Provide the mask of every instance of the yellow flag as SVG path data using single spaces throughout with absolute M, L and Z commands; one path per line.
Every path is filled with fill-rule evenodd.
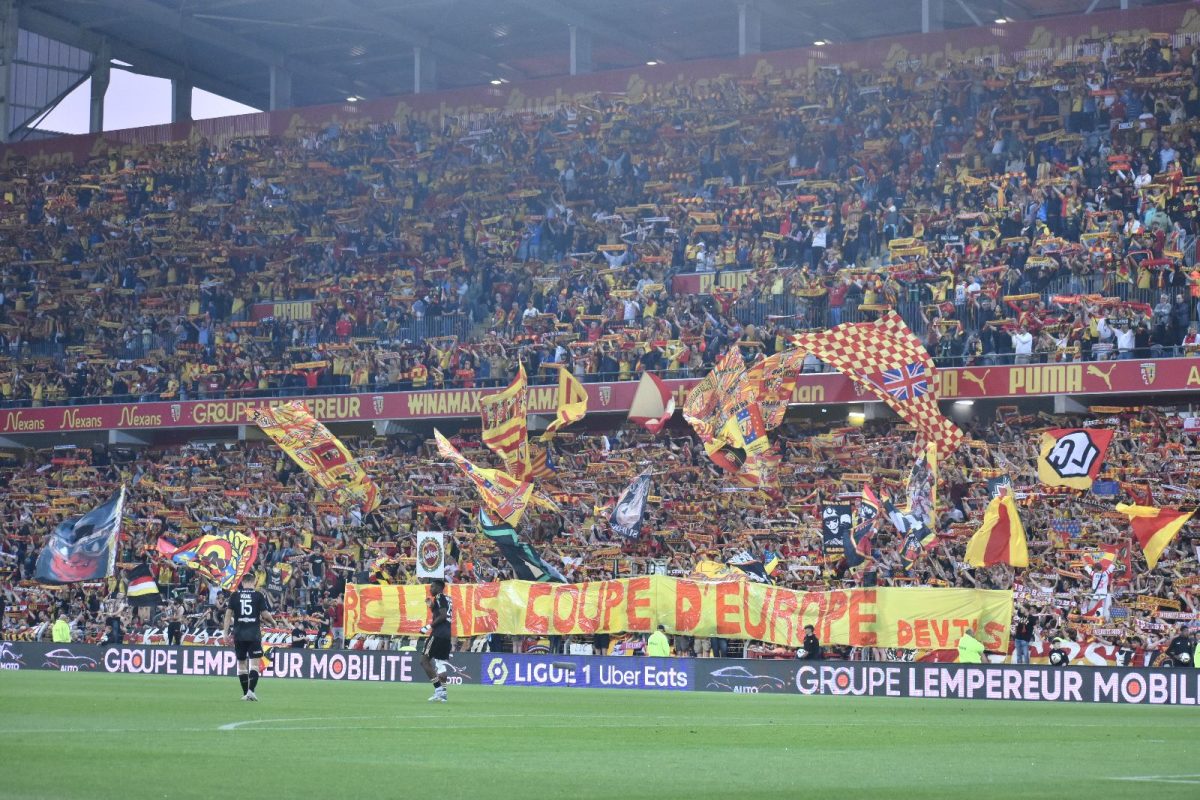
M 379 506 L 380 500 L 377 487 L 362 466 L 358 464 L 343 443 L 309 412 L 300 400 L 285 404 L 258 409 L 254 416 L 255 423 L 294 461 L 341 505 L 358 505 L 364 513 L 370 513 Z
M 485 445 L 502 459 L 506 471 L 519 479 L 523 479 L 528 474 L 530 467 L 527 421 L 527 378 L 522 364 L 517 376 L 507 388 L 502 391 L 480 399 L 482 438 Z
M 1085 429 L 1053 429 L 1042 434 L 1037 464 L 1039 478 L 1042 483 L 1049 486 L 1061 486 L 1084 490 L 1089 489 L 1101 470 L 1107 450 L 1114 434 L 1112 430 L 1089 428 Z
M 501 470 L 478 467 L 460 453 L 436 428 L 434 432 L 439 454 L 452 461 L 474 484 L 487 508 L 514 528 L 518 526 L 531 500 L 532 484 L 527 481 L 519 481 Z
M 583 419 L 587 412 L 588 396 L 583 386 L 571 373 L 569 368 L 565 365 L 558 365 L 559 373 L 556 416 L 539 439 L 543 442 L 547 442 L 551 440 L 556 432 L 561 428 Z

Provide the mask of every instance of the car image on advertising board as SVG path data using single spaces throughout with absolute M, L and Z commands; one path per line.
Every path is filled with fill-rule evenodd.
M 43 654 L 43 667 L 66 672 L 89 670 L 97 669 L 97 661 L 93 658 L 83 655 L 77 655 L 67 648 L 59 648 Z
M 12 645 L 3 641 L 0 645 L 0 669 L 13 670 L 19 670 L 23 665 L 23 655 L 15 650 Z
M 767 691 L 783 691 L 787 685 L 787 681 L 774 676 L 753 673 L 745 667 L 739 665 L 726 667 L 712 671 L 706 689 L 739 693 L 755 693 Z

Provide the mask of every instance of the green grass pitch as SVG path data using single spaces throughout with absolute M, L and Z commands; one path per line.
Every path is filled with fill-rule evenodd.
M 23 672 L 0 672 L 0 798 L 236 798 L 245 797 L 596 798 L 795 798 L 799 797 L 1062 798 L 1090 796 L 1188 798 L 1200 797 L 1200 710 L 1035 703 L 849 698 L 473 686 L 451 687 L 449 704 L 427 703 L 428 684 L 383 684 L 263 679 L 257 704 L 240 701 L 236 679 Z

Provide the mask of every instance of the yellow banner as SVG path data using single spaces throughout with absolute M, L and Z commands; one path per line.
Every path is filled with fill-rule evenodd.
M 447 587 L 454 604 L 453 636 L 468 637 L 490 633 L 559 635 L 653 631 L 661 623 L 671 633 L 757 640 L 799 648 L 807 625 L 812 625 L 823 644 L 928 649 L 954 649 L 963 631 L 971 627 L 989 650 L 1004 652 L 1008 646 L 1013 604 L 1012 591 L 928 588 L 869 588 L 820 592 L 804 592 L 748 581 L 703 582 L 660 576 L 572 584 L 559 584 L 512 581 L 483 584 L 452 584 Z M 425 585 L 383 585 L 348 584 L 345 591 L 346 634 L 417 635 L 428 619 Z

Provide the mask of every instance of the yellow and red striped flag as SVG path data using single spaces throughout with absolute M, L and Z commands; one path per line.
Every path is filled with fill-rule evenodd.
M 1196 512 L 1121 503 L 1116 506 L 1117 511 L 1129 517 L 1134 537 L 1142 548 L 1149 568 L 1154 569 L 1164 549 Z
M 527 420 L 527 381 L 524 366 L 520 365 L 517 376 L 507 388 L 480 400 L 480 407 L 482 426 L 482 437 L 484 444 L 501 458 L 507 472 L 521 480 L 528 474 L 530 466 Z
M 571 373 L 568 365 L 557 365 L 559 370 L 555 419 L 551 421 L 540 438 L 541 442 L 549 442 L 554 436 L 555 432 L 561 428 L 583 419 L 587 413 L 588 396 L 580 381 Z
M 549 459 L 547 449 L 543 447 L 539 447 L 535 445 L 530 445 L 531 459 L 531 463 L 530 472 L 528 477 L 541 480 L 552 479 L 556 474 Z
M 1004 494 L 992 499 L 987 507 L 982 525 L 969 541 L 966 550 L 965 561 L 972 566 L 981 567 L 1006 564 L 1016 567 L 1028 567 L 1029 562 L 1028 555 L 1027 538 L 1012 495 Z
M 873 323 L 846 323 L 824 331 L 800 333 L 793 337 L 792 344 L 814 355 L 871 391 L 922 433 L 925 440 L 934 443 L 940 458 L 945 458 L 954 452 L 964 436 L 961 430 L 942 415 L 937 403 L 936 373 L 930 356 L 899 314 L 890 311 Z
M 439 453 L 457 465 L 474 484 L 485 506 L 492 512 L 514 528 L 518 526 L 528 506 L 533 488 L 529 481 L 521 481 L 500 470 L 478 467 L 460 453 L 436 428 L 434 433 Z

